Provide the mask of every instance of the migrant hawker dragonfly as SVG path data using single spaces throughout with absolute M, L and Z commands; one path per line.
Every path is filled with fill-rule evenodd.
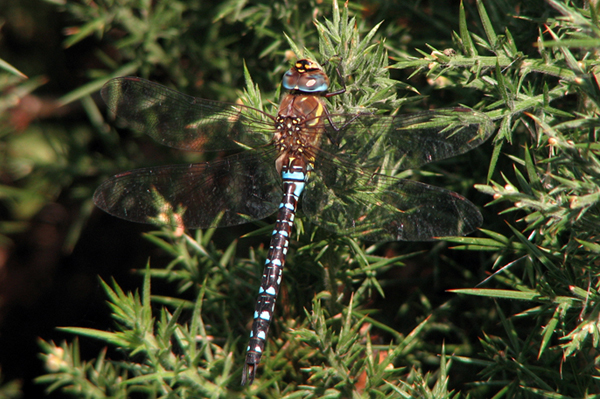
M 283 77 L 283 87 L 290 92 L 283 97 L 276 117 L 250 107 L 191 97 L 139 78 L 125 77 L 110 80 L 102 89 L 102 96 L 111 111 L 132 128 L 146 133 L 161 144 L 178 149 L 197 151 L 238 150 L 236 154 L 212 162 L 144 168 L 119 174 L 104 182 L 94 193 L 95 204 L 108 213 L 130 221 L 148 223 L 173 210 L 178 210 L 179 223 L 188 228 L 210 228 L 236 225 L 264 218 L 276 212 L 277 217 L 259 290 L 241 384 L 252 383 L 265 345 L 280 285 L 297 205 L 301 196 L 303 213 L 308 220 L 329 230 L 374 241 L 414 241 L 431 240 L 435 237 L 468 234 L 482 224 L 482 217 L 475 206 L 457 193 L 418 182 L 394 177 L 395 172 L 463 153 L 483 143 L 492 134 L 493 124 L 484 114 L 465 108 L 447 109 L 400 116 L 385 116 L 369 114 L 338 115 L 329 113 L 324 98 L 338 93 L 327 93 L 330 79 L 314 61 L 300 59 Z

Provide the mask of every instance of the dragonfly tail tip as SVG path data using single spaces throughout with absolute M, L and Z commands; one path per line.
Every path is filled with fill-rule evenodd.
M 254 364 L 250 364 L 246 363 L 244 366 L 244 370 L 243 371 L 241 384 L 242 386 L 247 385 L 245 384 L 251 385 L 254 380 L 255 376 L 256 365 Z

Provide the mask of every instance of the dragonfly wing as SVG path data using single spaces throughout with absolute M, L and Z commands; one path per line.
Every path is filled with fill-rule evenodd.
M 178 149 L 201 151 L 226 150 L 240 148 L 238 142 L 250 147 L 257 147 L 270 141 L 274 131 L 274 120 L 271 116 L 251 107 L 197 98 L 183 94 L 158 84 L 136 77 L 123 77 L 109 80 L 101 90 L 101 94 L 109 109 L 125 124 L 132 129 L 146 133 L 161 144 Z
M 209 163 L 181 165 L 171 165 L 140 169 L 119 174 L 104 182 L 95 192 L 94 201 L 97 206 L 110 214 L 133 222 L 182 224 L 188 228 L 207 228 L 237 225 L 250 221 L 264 218 L 275 212 L 282 197 L 281 179 L 276 170 L 271 150 L 248 151 Z M 174 221 L 162 220 L 173 212 L 180 216 Z
M 455 108 L 430 111 L 413 114 L 388 117 L 375 115 L 331 115 L 332 120 L 336 126 L 327 125 L 327 134 L 330 140 L 322 145 L 323 150 L 365 170 L 398 170 L 412 168 L 467 152 L 481 144 L 490 137 L 494 129 L 494 124 L 488 116 L 479 112 L 464 108 Z
M 395 178 L 379 174 L 339 168 L 337 174 L 328 173 L 324 176 L 317 168 L 313 173 L 303 197 L 303 211 L 311 221 L 333 232 L 350 235 L 373 241 L 427 241 L 442 236 L 452 236 L 468 234 L 482 224 L 482 217 L 475 205 L 455 192 L 414 181 Z

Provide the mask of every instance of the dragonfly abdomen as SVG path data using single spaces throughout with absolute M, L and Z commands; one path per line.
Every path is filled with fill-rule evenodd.
M 305 186 L 308 176 L 307 170 L 311 167 L 299 158 L 291 158 L 283 167 L 282 174 L 284 194 L 279 209 L 264 269 L 254 314 L 254 319 L 247 348 L 246 363 L 242 378 L 242 386 L 253 381 L 256 369 L 265 347 L 278 293 L 281 285 L 283 268 L 284 267 L 299 197 Z

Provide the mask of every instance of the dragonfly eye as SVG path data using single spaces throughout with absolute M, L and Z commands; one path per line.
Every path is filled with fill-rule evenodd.
M 317 64 L 309 60 L 298 60 L 293 68 L 286 72 L 283 77 L 283 85 L 286 90 L 295 90 L 308 93 L 317 93 L 326 91 L 329 86 L 329 81 L 327 76 Z
M 329 82 L 327 77 L 321 70 L 315 73 L 307 74 L 301 78 L 300 82 L 301 90 L 309 92 L 319 92 L 324 91 L 328 89 Z

